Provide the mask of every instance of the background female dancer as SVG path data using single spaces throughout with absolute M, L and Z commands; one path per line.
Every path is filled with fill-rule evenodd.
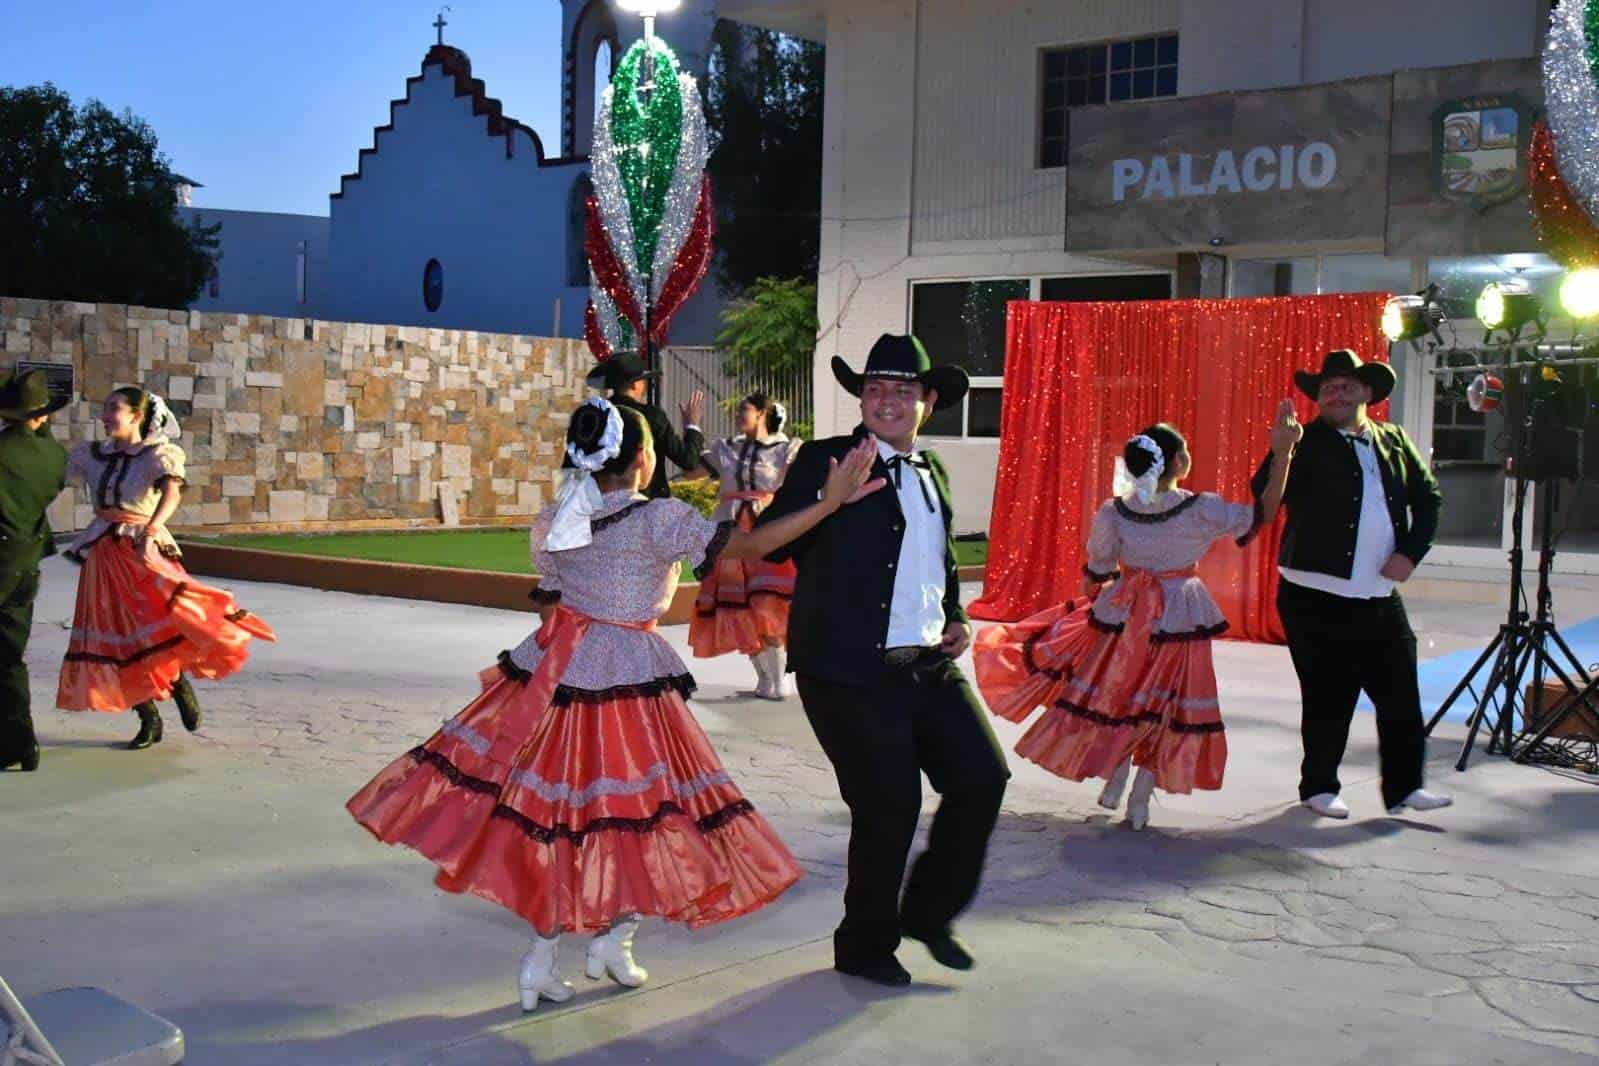
M 1098 803 L 1113 810 L 1119 805 L 1130 767 L 1138 767 L 1127 809 L 1128 826 L 1139 831 L 1147 825 L 1150 796 L 1156 787 L 1173 794 L 1221 787 L 1227 754 L 1210 641 L 1227 628 L 1226 619 L 1197 575 L 1197 563 L 1217 538 L 1234 537 L 1241 546 L 1277 511 L 1293 448 L 1302 430 L 1285 402 L 1271 431 L 1274 464 L 1261 509 L 1177 487 L 1192 466 L 1185 440 L 1176 429 L 1162 422 L 1128 440 L 1121 461 L 1130 477 L 1095 516 L 1088 540 L 1084 599 L 1070 601 L 1015 624 L 988 627 L 973 646 L 977 683 L 993 713 L 1019 723 L 1041 704 L 1046 711 L 1015 746 L 1017 753 L 1068 780 L 1107 778 Z
M 67 482 L 85 486 L 91 495 L 96 518 L 64 554 L 81 563 L 72 634 L 59 679 L 57 706 L 65 710 L 136 711 L 142 725 L 128 747 L 138 751 L 162 740 L 163 726 L 155 701 L 175 697 L 185 727 L 193 732 L 200 725 L 201 709 L 185 674 L 211 679 L 226 677 L 244 666 L 251 638 L 276 639 L 269 625 L 238 607 L 229 593 L 192 580 L 179 561 L 181 552 L 165 525 L 180 504 L 186 455 L 174 441 L 180 429 L 176 418 L 157 395 L 127 386 L 113 391 L 103 405 L 102 420 L 108 439 L 102 443 L 80 443 L 70 452 Z
M 708 521 L 686 502 L 642 496 L 656 462 L 648 428 L 639 414 L 596 397 L 571 416 L 566 452 L 573 474 L 532 532 L 542 620 L 540 628 L 481 675 L 482 693 L 428 740 L 388 766 L 347 803 L 351 814 L 381 841 L 412 847 L 436 864 L 438 887 L 491 899 L 529 921 L 536 935 L 517 976 L 522 1008 L 532 1012 L 541 999 L 562 1003 L 574 994 L 554 973 L 561 932 L 596 932 L 587 952 L 587 975 L 637 988 L 648 976 L 632 957 L 632 941 L 643 914 L 698 927 L 744 915 L 772 901 L 802 874 L 787 848 L 734 784 L 686 705 L 694 680 L 654 625 L 673 599 L 677 559 L 689 559 L 703 575 L 721 558 L 755 559 L 800 536 L 845 504 L 882 486 L 867 480 L 875 453 L 864 445 L 834 467 L 820 500 L 782 521 L 752 532 Z
M 709 658 L 737 651 L 749 656 L 757 674 L 756 696 L 781 701 L 788 693 L 783 652 L 796 573 L 793 562 L 771 563 L 763 559 L 743 560 L 723 557 L 701 583 L 688 636 L 695 657 Z M 757 515 L 771 500 L 801 445 L 781 432 L 787 415 L 782 405 L 758 392 L 743 398 L 737 411 L 738 436 L 714 441 L 702 460 L 719 478 L 720 503 L 713 517 L 718 521 L 734 521 L 740 530 L 752 529 Z

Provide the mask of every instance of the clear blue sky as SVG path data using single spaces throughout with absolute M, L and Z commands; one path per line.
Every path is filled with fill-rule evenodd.
M 325 215 L 341 174 L 355 170 L 358 150 L 371 144 L 374 127 L 387 121 L 389 100 L 400 96 L 436 35 L 431 25 L 440 5 L 416 0 L 275 0 L 271 3 L 236 0 L 0 0 L 6 12 L 0 42 L 0 84 L 22 86 L 51 81 L 79 103 L 95 97 L 119 112 L 126 107 L 151 124 L 175 170 L 204 184 L 194 195 L 199 206 Z M 469 53 L 474 71 L 509 114 L 534 128 L 551 155 L 560 154 L 560 0 L 454 0 L 444 39 Z

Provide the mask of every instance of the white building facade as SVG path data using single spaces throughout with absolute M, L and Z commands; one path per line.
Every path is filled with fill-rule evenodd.
M 827 370 L 833 354 L 859 366 L 879 333 L 915 330 L 937 359 L 966 364 L 975 385 L 963 409 L 934 420 L 928 435 L 954 472 L 960 530 L 987 529 L 997 457 L 1006 299 L 1115 299 L 1419 290 L 1430 280 L 1446 280 L 1461 297 L 1508 273 L 1546 284 L 1557 275 L 1532 238 L 1524 191 L 1474 206 L 1446 190 L 1438 139 L 1450 109 L 1500 116 L 1511 152 L 1524 151 L 1541 98 L 1537 59 L 1548 18 L 1548 0 L 1418 0 L 1403 5 L 1379 0 L 985 0 L 726 0 L 723 15 L 823 41 L 827 57 L 818 350 L 816 362 L 817 434 L 850 431 L 859 410 Z M 1434 460 L 1450 501 L 1436 560 L 1500 566 L 1508 533 L 1497 427 L 1434 395 L 1434 381 L 1409 348 L 1393 352 L 1403 384 L 1393 412 Z M 1599 515 L 1577 515 L 1566 541 L 1579 551 L 1599 549 Z M 1246 183 L 1295 180 L 1302 197 L 1252 203 Z M 1250 159 L 1255 125 L 1273 122 L 1296 132 Z M 1215 189 L 1210 169 L 1223 152 L 1230 155 Z M 1359 201 L 1361 181 L 1378 192 L 1374 203 Z M 1457 325 L 1469 342 L 1469 304 Z

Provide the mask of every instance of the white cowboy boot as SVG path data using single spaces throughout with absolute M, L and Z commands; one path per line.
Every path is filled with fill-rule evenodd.
M 775 645 L 769 645 L 762 652 L 767 661 L 767 675 L 770 680 L 771 694 L 767 697 L 774 700 L 785 700 L 789 695 L 789 688 L 785 669 L 786 665 L 783 648 Z
M 639 916 L 631 915 L 617 920 L 606 933 L 592 938 L 587 951 L 586 973 L 589 979 L 598 980 L 607 975 L 615 982 L 625 987 L 634 988 L 642 986 L 648 979 L 648 972 L 636 963 L 632 954 L 632 941 L 640 923 Z
M 1127 808 L 1127 824 L 1135 831 L 1141 831 L 1147 826 L 1149 817 L 1149 803 L 1156 784 L 1155 775 L 1145 768 L 1140 767 L 1135 777 Z
M 759 652 L 751 654 L 749 658 L 755 670 L 758 679 L 754 691 L 755 695 L 760 698 L 767 699 L 772 698 L 772 684 L 765 649 Z
M 1106 783 L 1097 801 L 1100 806 L 1113 811 L 1119 807 L 1128 778 L 1132 760 L 1128 758 L 1120 763 Z
M 522 1011 L 533 1012 L 541 999 L 556 1003 L 565 1003 L 575 995 L 574 987 L 559 979 L 555 973 L 559 942 L 558 937 L 545 938 L 536 936 L 532 949 L 525 954 L 521 962 L 518 980 Z

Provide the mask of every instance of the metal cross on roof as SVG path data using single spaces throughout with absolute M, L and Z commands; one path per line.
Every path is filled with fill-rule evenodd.
M 444 17 L 444 12 L 452 9 L 447 5 L 440 9 L 437 17 L 433 25 L 437 31 L 437 43 L 443 45 L 443 32 L 447 22 Z

